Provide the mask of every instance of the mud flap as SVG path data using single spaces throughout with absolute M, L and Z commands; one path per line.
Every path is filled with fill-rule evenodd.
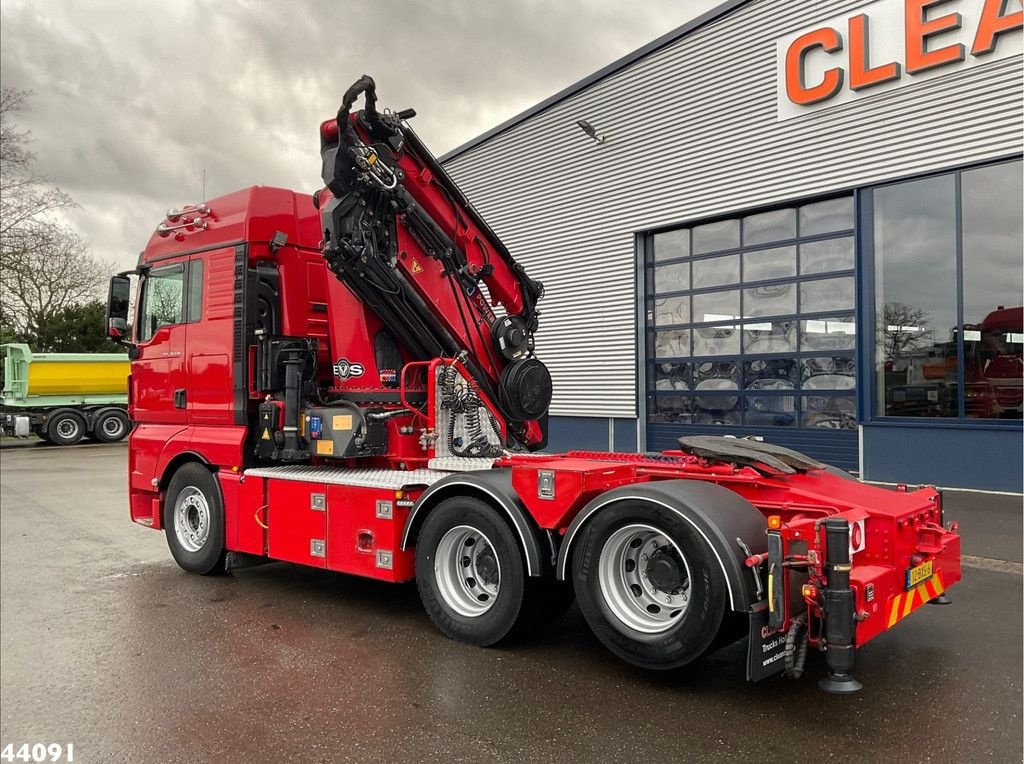
M 749 614 L 749 633 L 747 663 L 747 680 L 756 682 L 784 671 L 785 633 L 771 631 L 768 624 L 769 612 L 767 600 L 753 605 Z

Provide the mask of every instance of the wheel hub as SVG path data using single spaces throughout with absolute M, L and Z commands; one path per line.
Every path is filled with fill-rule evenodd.
M 646 570 L 648 580 L 660 591 L 670 594 L 676 593 L 681 589 L 685 579 L 685 571 L 681 561 L 674 554 L 662 547 L 649 558 Z

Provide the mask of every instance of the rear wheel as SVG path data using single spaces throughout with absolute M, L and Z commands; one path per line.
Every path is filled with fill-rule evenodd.
M 450 638 L 482 646 L 494 645 L 505 638 L 517 623 L 524 604 L 525 576 L 523 560 L 512 530 L 490 505 L 471 497 L 453 497 L 442 502 L 429 513 L 419 534 L 416 545 L 416 580 L 421 600 L 434 625 Z
M 85 419 L 76 412 L 71 410 L 58 412 L 51 416 L 47 425 L 46 434 L 49 441 L 58 445 L 73 445 L 82 440 L 86 433 L 86 426 Z
M 186 571 L 203 575 L 208 575 L 224 571 L 224 527 L 223 504 L 215 476 L 201 464 L 191 463 L 183 466 L 175 473 L 169 484 L 164 505 L 164 529 L 170 551 L 176 562 Z
M 127 413 L 119 409 L 113 409 L 101 413 L 95 420 L 93 430 L 93 437 L 100 442 L 109 443 L 120 441 L 127 435 L 130 429 L 130 421 Z
M 598 514 L 584 529 L 573 557 L 573 581 L 579 605 L 591 629 L 602 643 L 616 655 L 633 664 L 647 669 L 673 669 L 689 664 L 711 649 L 723 624 L 728 594 L 724 578 L 712 551 L 695 530 L 677 514 L 659 506 L 636 502 L 625 502 Z

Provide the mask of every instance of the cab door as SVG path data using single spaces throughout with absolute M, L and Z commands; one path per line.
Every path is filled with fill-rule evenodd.
M 143 275 L 140 287 L 140 296 L 135 323 L 135 339 L 137 355 L 132 367 L 132 419 L 141 424 L 186 424 L 187 393 L 185 383 L 186 335 L 185 310 L 186 304 L 187 258 L 176 258 L 151 268 Z

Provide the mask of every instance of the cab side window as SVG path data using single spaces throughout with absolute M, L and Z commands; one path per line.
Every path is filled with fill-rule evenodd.
M 143 285 L 142 304 L 138 327 L 138 337 L 141 342 L 149 341 L 160 327 L 183 323 L 185 268 L 181 264 L 152 270 L 146 277 Z
M 203 260 L 193 260 L 189 263 L 188 286 L 187 322 L 192 323 L 200 320 L 202 315 L 203 287 Z

